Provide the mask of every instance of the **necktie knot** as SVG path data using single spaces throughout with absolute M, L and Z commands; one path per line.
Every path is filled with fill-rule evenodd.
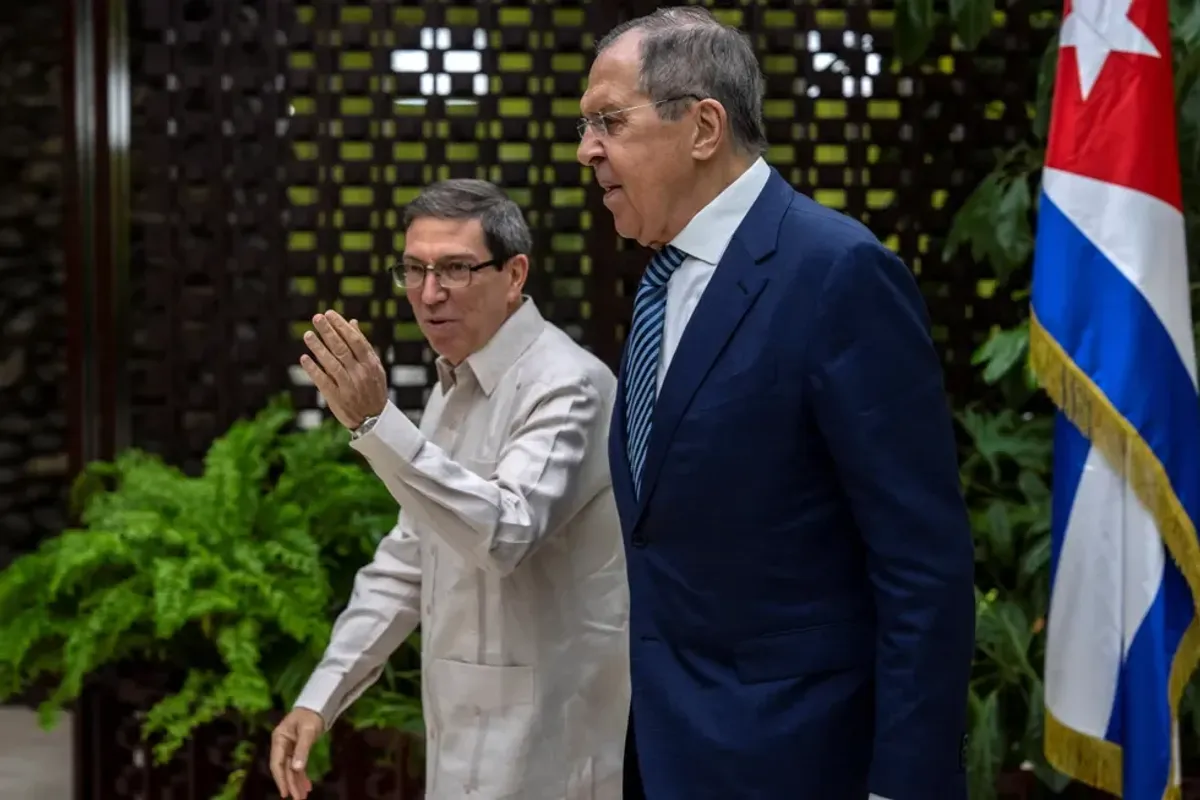
M 652 259 L 643 276 L 643 284 L 652 288 L 658 288 L 666 285 L 672 274 L 685 260 L 686 254 L 674 246 L 665 245 Z

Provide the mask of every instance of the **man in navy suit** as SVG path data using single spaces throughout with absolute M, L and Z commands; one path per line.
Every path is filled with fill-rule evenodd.
M 763 78 L 747 38 L 699 8 L 669 8 L 619 26 L 600 43 L 581 105 L 579 160 L 593 169 L 619 233 L 657 251 L 640 282 L 624 354 L 610 440 L 610 461 L 626 547 L 631 599 L 632 706 L 627 741 L 625 797 L 655 800 L 966 800 L 964 759 L 967 691 L 974 637 L 973 546 L 958 477 L 952 424 L 925 307 L 911 272 L 863 226 L 800 195 L 764 161 Z

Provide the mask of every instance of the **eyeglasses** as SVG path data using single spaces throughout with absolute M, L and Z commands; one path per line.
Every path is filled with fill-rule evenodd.
M 498 259 L 491 260 L 476 264 L 459 261 L 451 261 L 439 264 L 423 264 L 412 262 L 399 262 L 389 267 L 394 282 L 399 288 L 416 289 L 424 285 L 427 273 L 432 272 L 439 286 L 446 289 L 462 288 L 470 283 L 472 274 L 488 267 L 502 268 L 503 261 Z
M 602 114 L 584 116 L 577 121 L 577 132 L 581 139 L 585 136 L 589 128 L 597 137 L 606 137 L 609 133 L 609 120 L 632 111 L 644 108 L 656 107 L 666 103 L 687 99 L 697 100 L 702 99 L 695 95 L 683 95 L 612 111 Z

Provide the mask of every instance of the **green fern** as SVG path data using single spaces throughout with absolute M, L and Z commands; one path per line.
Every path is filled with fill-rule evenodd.
M 252 420 L 238 421 L 208 449 L 201 475 L 189 476 L 149 454 L 131 449 L 108 463 L 91 464 L 73 485 L 72 501 L 82 526 L 62 533 L 0 572 L 0 702 L 46 677 L 57 683 L 41 710 L 43 723 L 52 726 L 61 707 L 77 698 L 89 677 L 106 667 L 133 662 L 154 662 L 183 676 L 179 689 L 147 711 L 143 728 L 158 761 L 166 763 L 198 727 L 221 718 L 238 719 L 251 734 L 271 724 L 272 713 L 289 707 L 327 643 L 333 618 L 348 596 L 354 572 L 369 559 L 379 540 L 394 524 L 397 507 L 382 483 L 361 465 L 347 446 L 347 433 L 333 422 L 305 432 L 291 429 L 295 417 L 286 399 L 275 400 Z M 366 694 L 348 717 L 353 726 L 420 731 L 419 679 L 411 646 L 396 654 L 385 680 Z M 254 753 L 249 743 L 233 754 L 233 771 L 219 798 L 237 798 Z M 314 768 L 329 765 L 327 742 L 314 755 Z

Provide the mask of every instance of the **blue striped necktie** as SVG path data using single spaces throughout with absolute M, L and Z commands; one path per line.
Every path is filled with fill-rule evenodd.
M 635 301 L 631 329 L 626 350 L 625 392 L 627 451 L 636 494 L 640 495 L 642 472 L 649 444 L 653 414 L 657 393 L 657 377 L 664 327 L 668 279 L 684 261 L 686 254 L 674 247 L 668 245 L 660 250 L 651 261 L 640 282 Z

